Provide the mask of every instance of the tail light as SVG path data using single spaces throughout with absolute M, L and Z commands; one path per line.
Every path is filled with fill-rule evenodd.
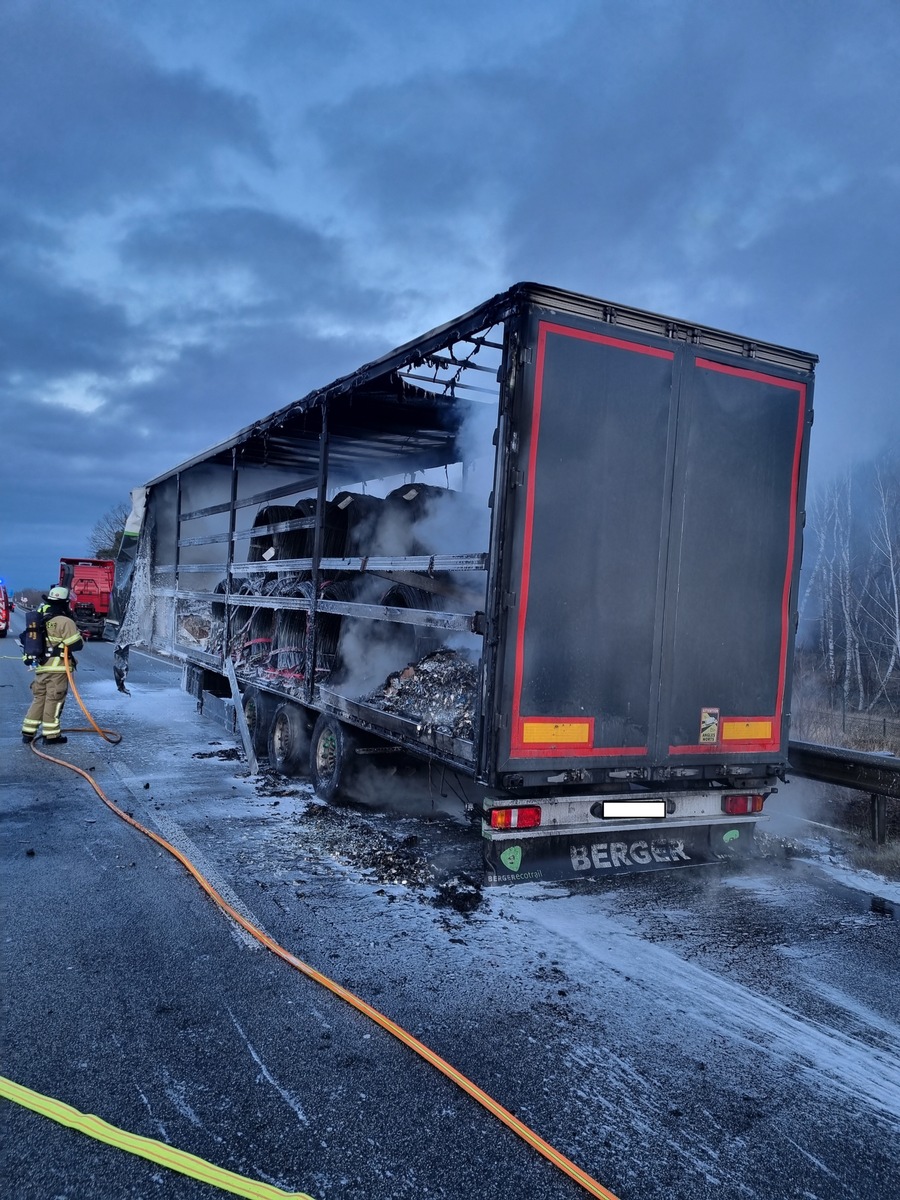
M 489 819 L 490 827 L 496 829 L 512 829 L 535 828 L 541 824 L 541 808 L 537 806 L 518 806 L 520 807 L 496 808 L 491 810 Z
M 746 815 L 758 813 L 763 811 L 764 799 L 762 795 L 755 794 L 753 795 L 729 795 L 724 798 L 722 804 L 723 812 L 729 815 Z

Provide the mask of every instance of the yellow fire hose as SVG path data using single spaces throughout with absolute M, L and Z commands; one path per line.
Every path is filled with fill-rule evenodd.
M 617 1200 L 616 1196 L 541 1137 L 445 1060 L 389 1018 L 355 995 L 292 954 L 247 920 L 224 899 L 185 855 L 159 835 L 141 824 L 113 803 L 87 771 L 37 749 L 35 738 L 31 750 L 40 757 L 74 771 L 87 781 L 103 802 L 121 819 L 147 836 L 179 861 L 220 909 L 265 947 L 291 966 L 327 989 L 376 1023 L 440 1071 L 540 1154 L 590 1194 L 603 1200 Z M 90 730 L 67 729 L 66 732 L 94 732 L 116 745 L 122 735 L 100 728 L 87 710 L 75 686 L 66 649 L 65 664 L 71 687 L 80 707 L 90 722 Z M 238 1193 L 248 1195 L 261 1195 L 261 1193 Z
M 83 1113 L 64 1103 L 31 1090 L 0 1076 L 0 1095 L 57 1122 L 94 1138 L 178 1172 L 250 1200 L 314 1200 L 307 1193 L 287 1193 L 269 1184 L 247 1178 L 210 1163 L 196 1156 L 155 1140 L 131 1133 L 110 1124 L 95 1115 Z

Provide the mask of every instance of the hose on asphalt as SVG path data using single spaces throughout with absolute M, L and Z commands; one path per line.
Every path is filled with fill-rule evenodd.
M 617 1200 L 616 1196 L 567 1157 L 543 1139 L 522 1121 L 444 1059 L 388 1017 L 348 990 L 292 954 L 263 931 L 244 918 L 213 886 L 184 854 L 158 834 L 143 825 L 109 799 L 92 776 L 82 768 L 37 749 L 35 740 L 30 747 L 38 756 L 74 771 L 87 781 L 105 805 L 121 819 L 142 833 L 178 860 L 219 908 L 256 940 L 289 965 L 328 990 L 377 1024 L 442 1073 L 535 1150 L 590 1194 L 603 1200 Z M 122 739 L 120 734 L 101 729 L 89 714 L 75 687 L 66 649 L 65 664 L 73 691 L 91 726 L 89 730 L 116 744 Z
M 314 1200 L 306 1193 L 287 1192 L 270 1184 L 240 1175 L 165 1143 L 135 1134 L 115 1126 L 92 1114 L 84 1113 L 57 1099 L 46 1096 L 0 1075 L 0 1096 L 104 1143 L 159 1164 L 169 1169 L 249 1200 Z

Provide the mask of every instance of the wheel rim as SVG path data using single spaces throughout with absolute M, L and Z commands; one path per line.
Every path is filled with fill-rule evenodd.
M 316 768 L 318 776 L 324 780 L 331 780 L 334 776 L 337 760 L 337 740 L 333 730 L 327 729 L 322 732 L 317 741 L 316 748 Z
M 244 710 L 245 719 L 252 739 L 256 738 L 258 731 L 258 726 L 259 722 L 256 704 L 254 700 L 251 699 L 246 702 Z
M 291 750 L 292 740 L 288 721 L 283 715 L 279 715 L 276 719 L 273 731 L 273 747 L 278 761 L 285 761 Z

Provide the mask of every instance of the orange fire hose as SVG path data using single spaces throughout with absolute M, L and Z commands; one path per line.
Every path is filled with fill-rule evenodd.
M 617 1200 L 616 1196 L 541 1137 L 444 1059 L 396 1023 L 363 1000 L 295 956 L 247 920 L 226 901 L 185 855 L 158 834 L 147 828 L 113 803 L 87 771 L 37 749 L 35 740 L 30 747 L 38 756 L 74 771 L 87 781 L 101 799 L 116 815 L 148 837 L 178 860 L 219 908 L 265 947 L 291 966 L 327 989 L 379 1025 L 446 1076 L 534 1149 L 593 1196 L 606 1200 Z M 75 686 L 66 649 L 65 662 L 70 684 L 81 708 L 90 722 L 91 730 L 67 730 L 67 732 L 96 732 L 106 740 L 118 744 L 122 735 L 99 728 L 86 708 Z

